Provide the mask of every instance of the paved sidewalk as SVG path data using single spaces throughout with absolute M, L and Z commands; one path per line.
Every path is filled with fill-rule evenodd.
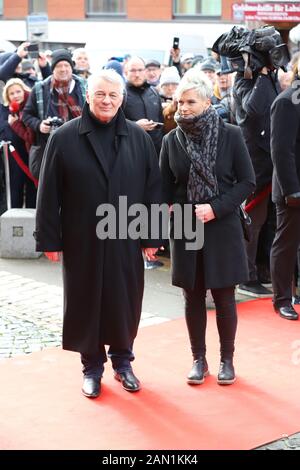
M 0 271 L 0 283 L 1 287 L 0 296 L 0 358 L 9 358 L 21 354 L 25 354 L 41 350 L 48 347 L 61 346 L 63 303 L 63 291 L 62 287 L 51 285 L 5 271 Z M 170 319 L 143 311 L 141 320 L 140 327 L 161 323 Z

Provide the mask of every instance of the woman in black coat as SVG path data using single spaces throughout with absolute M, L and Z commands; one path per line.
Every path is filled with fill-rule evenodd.
M 234 344 L 237 324 L 236 306 L 234 293 L 235 285 L 248 280 L 248 269 L 239 206 L 255 188 L 255 177 L 250 158 L 239 128 L 223 122 L 211 105 L 212 87 L 210 82 L 203 73 L 193 69 L 186 73 L 177 90 L 178 110 L 175 116 L 178 127 L 164 137 L 160 160 L 165 200 L 170 204 L 194 204 L 194 217 L 204 223 L 204 244 L 201 250 L 187 250 L 185 238 L 176 239 L 172 236 L 174 229 L 174 213 L 171 212 L 170 239 L 172 266 L 172 285 L 182 287 L 185 300 L 185 314 L 194 362 L 187 379 L 189 384 L 201 384 L 208 373 L 205 338 L 207 317 L 205 304 L 206 290 L 210 288 L 216 305 L 218 333 L 220 338 L 221 362 L 218 377 L 218 384 L 232 384 L 235 380 L 235 373 L 233 365 Z

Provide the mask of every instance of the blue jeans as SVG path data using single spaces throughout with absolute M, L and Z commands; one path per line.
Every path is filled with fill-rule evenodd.
M 130 362 L 134 360 L 134 355 L 132 350 L 132 346 L 127 349 L 122 349 L 110 346 L 106 355 L 104 344 L 100 349 L 98 353 L 92 355 L 86 354 L 81 354 L 81 360 L 83 367 L 82 371 L 85 377 L 92 377 L 97 379 L 101 379 L 104 371 L 104 363 L 107 362 L 107 356 L 111 359 L 113 368 L 116 372 L 121 373 L 132 369 Z

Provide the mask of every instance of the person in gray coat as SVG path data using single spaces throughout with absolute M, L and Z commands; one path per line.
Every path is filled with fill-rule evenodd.
M 208 372 L 205 337 L 207 316 L 205 303 L 206 291 L 210 288 L 216 306 L 218 331 L 220 340 L 221 359 L 218 380 L 218 384 L 231 384 L 236 380 L 233 359 L 237 321 L 236 305 L 234 293 L 235 285 L 248 280 L 248 268 L 241 220 L 239 215 L 240 205 L 255 188 L 255 177 L 248 151 L 239 128 L 223 122 L 211 105 L 212 85 L 203 72 L 192 69 L 185 74 L 175 94 L 178 102 L 178 109 L 175 117 L 178 127 L 164 137 L 160 158 L 160 165 L 163 183 L 163 198 L 169 205 L 180 204 L 192 204 L 194 208 L 194 216 L 204 224 L 204 244 L 201 250 L 186 250 L 186 240 L 173 238 L 173 215 L 171 211 L 170 230 L 170 242 L 172 266 L 172 284 L 183 288 L 185 303 L 185 315 L 193 357 L 193 366 L 187 378 L 188 384 L 202 384 Z

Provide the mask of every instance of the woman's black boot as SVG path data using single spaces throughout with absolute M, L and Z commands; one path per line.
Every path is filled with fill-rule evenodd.
M 223 385 L 229 385 L 234 383 L 236 379 L 235 374 L 235 372 L 233 364 L 233 359 L 231 358 L 223 359 L 221 358 L 220 366 L 217 380 L 218 384 Z
M 187 383 L 190 384 L 196 384 L 194 385 L 202 384 L 204 381 L 205 377 L 209 375 L 208 365 L 205 357 L 203 356 L 202 356 L 194 360 L 192 368 L 187 377 Z

